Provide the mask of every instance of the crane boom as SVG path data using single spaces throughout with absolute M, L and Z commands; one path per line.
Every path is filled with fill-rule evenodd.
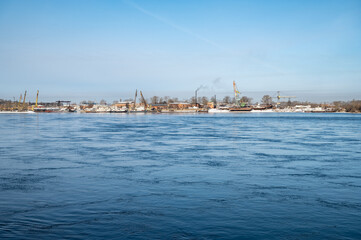
M 23 106 L 22 106 L 24 110 L 25 108 L 25 103 L 27 91 L 25 89 L 25 92 L 23 100 Z
M 38 107 L 38 100 L 39 90 L 37 90 L 37 94 L 36 99 L 35 107 Z
M 137 90 L 136 88 L 134 102 L 133 109 L 135 109 L 136 105 L 137 91 Z
M 240 94 L 241 94 L 238 89 L 236 84 L 234 80 L 233 82 L 233 85 L 235 97 L 235 101 L 238 106 L 245 105 L 242 103 L 241 102 Z
M 239 92 L 237 87 L 235 81 L 233 81 L 233 86 L 236 100 L 238 98 L 238 94 L 240 94 L 240 92 Z
M 140 96 L 141 94 L 142 101 L 144 104 L 144 108 L 146 111 L 147 107 L 147 103 L 142 93 L 142 91 L 140 91 Z
M 291 97 L 292 98 L 296 98 L 296 96 L 282 96 L 280 95 L 280 91 L 277 91 L 277 98 L 276 96 L 277 100 L 277 106 L 281 105 L 280 104 L 280 99 L 283 98 L 288 98 L 290 102 Z
M 282 98 L 296 98 L 296 96 L 280 96 L 280 91 L 278 91 L 277 94 L 277 99 L 280 100 Z

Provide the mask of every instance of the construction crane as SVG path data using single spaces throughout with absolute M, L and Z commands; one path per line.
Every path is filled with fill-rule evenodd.
M 38 102 L 39 90 L 37 90 L 37 94 L 36 99 L 35 107 L 38 107 Z
M 140 91 L 141 98 L 144 105 L 144 110 L 148 109 L 147 108 L 147 103 L 142 93 L 142 91 Z
M 25 103 L 27 91 L 25 90 L 23 101 L 22 109 L 25 110 Z
M 136 88 L 134 101 L 133 110 L 135 110 L 136 106 L 137 90 Z
M 32 106 L 32 110 L 34 111 L 35 110 L 33 109 L 38 107 L 38 102 L 39 90 L 37 90 L 37 93 L 35 105 Z
M 278 91 L 277 94 L 277 105 L 281 104 L 280 103 L 280 99 L 283 98 L 288 98 L 290 102 L 291 97 L 292 98 L 296 98 L 296 96 L 282 96 L 280 95 L 280 91 Z
M 20 94 L 20 96 L 19 101 L 17 105 L 17 109 L 20 110 L 20 108 L 22 100 L 22 94 Z

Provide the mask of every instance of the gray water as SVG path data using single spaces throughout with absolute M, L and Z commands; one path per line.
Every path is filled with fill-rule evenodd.
M 264 113 L 260 114 L 200 114 L 196 115 L 122 114 L 0 114 L 0 239 L 233 239 L 361 239 L 361 115 L 341 114 Z

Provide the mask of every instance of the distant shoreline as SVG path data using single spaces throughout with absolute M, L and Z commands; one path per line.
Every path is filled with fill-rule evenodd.
M 252 114 L 267 113 L 265 114 L 274 113 L 282 113 L 280 114 L 289 113 L 294 113 L 301 114 L 299 113 L 308 114 L 313 114 L 317 113 L 326 114 L 332 114 L 336 113 L 339 114 L 343 113 L 352 114 L 361 114 L 361 112 L 253 112 L 249 111 L 245 112 L 229 112 L 219 113 L 199 112 L 152 112 L 140 113 L 142 112 L 134 113 L 108 113 L 104 112 L 100 113 L 84 113 L 80 112 L 80 113 L 59 112 L 53 112 L 49 113 L 45 112 L 30 112 L 32 111 L 26 112 L 20 112 L 4 111 L 0 111 L 0 114 L 85 114 L 85 115 L 89 114 L 93 114 L 100 115 L 98 114 L 116 115 L 133 115 L 138 114 L 136 115 L 144 114 L 142 115 L 149 114 L 155 114 L 159 115 L 170 114 L 170 115 L 177 114 L 198 114 L 202 115 L 207 114 L 215 115 L 224 114 L 248 114 L 246 113 Z

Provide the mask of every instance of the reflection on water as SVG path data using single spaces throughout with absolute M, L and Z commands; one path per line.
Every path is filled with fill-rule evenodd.
M 361 238 L 361 158 L 361 116 L 348 114 L 305 114 L 270 113 L 262 114 L 179 115 L 65 114 L 0 114 L 0 238 L 37 239 L 41 238 L 92 239 L 98 238 L 169 239 L 355 239 Z

